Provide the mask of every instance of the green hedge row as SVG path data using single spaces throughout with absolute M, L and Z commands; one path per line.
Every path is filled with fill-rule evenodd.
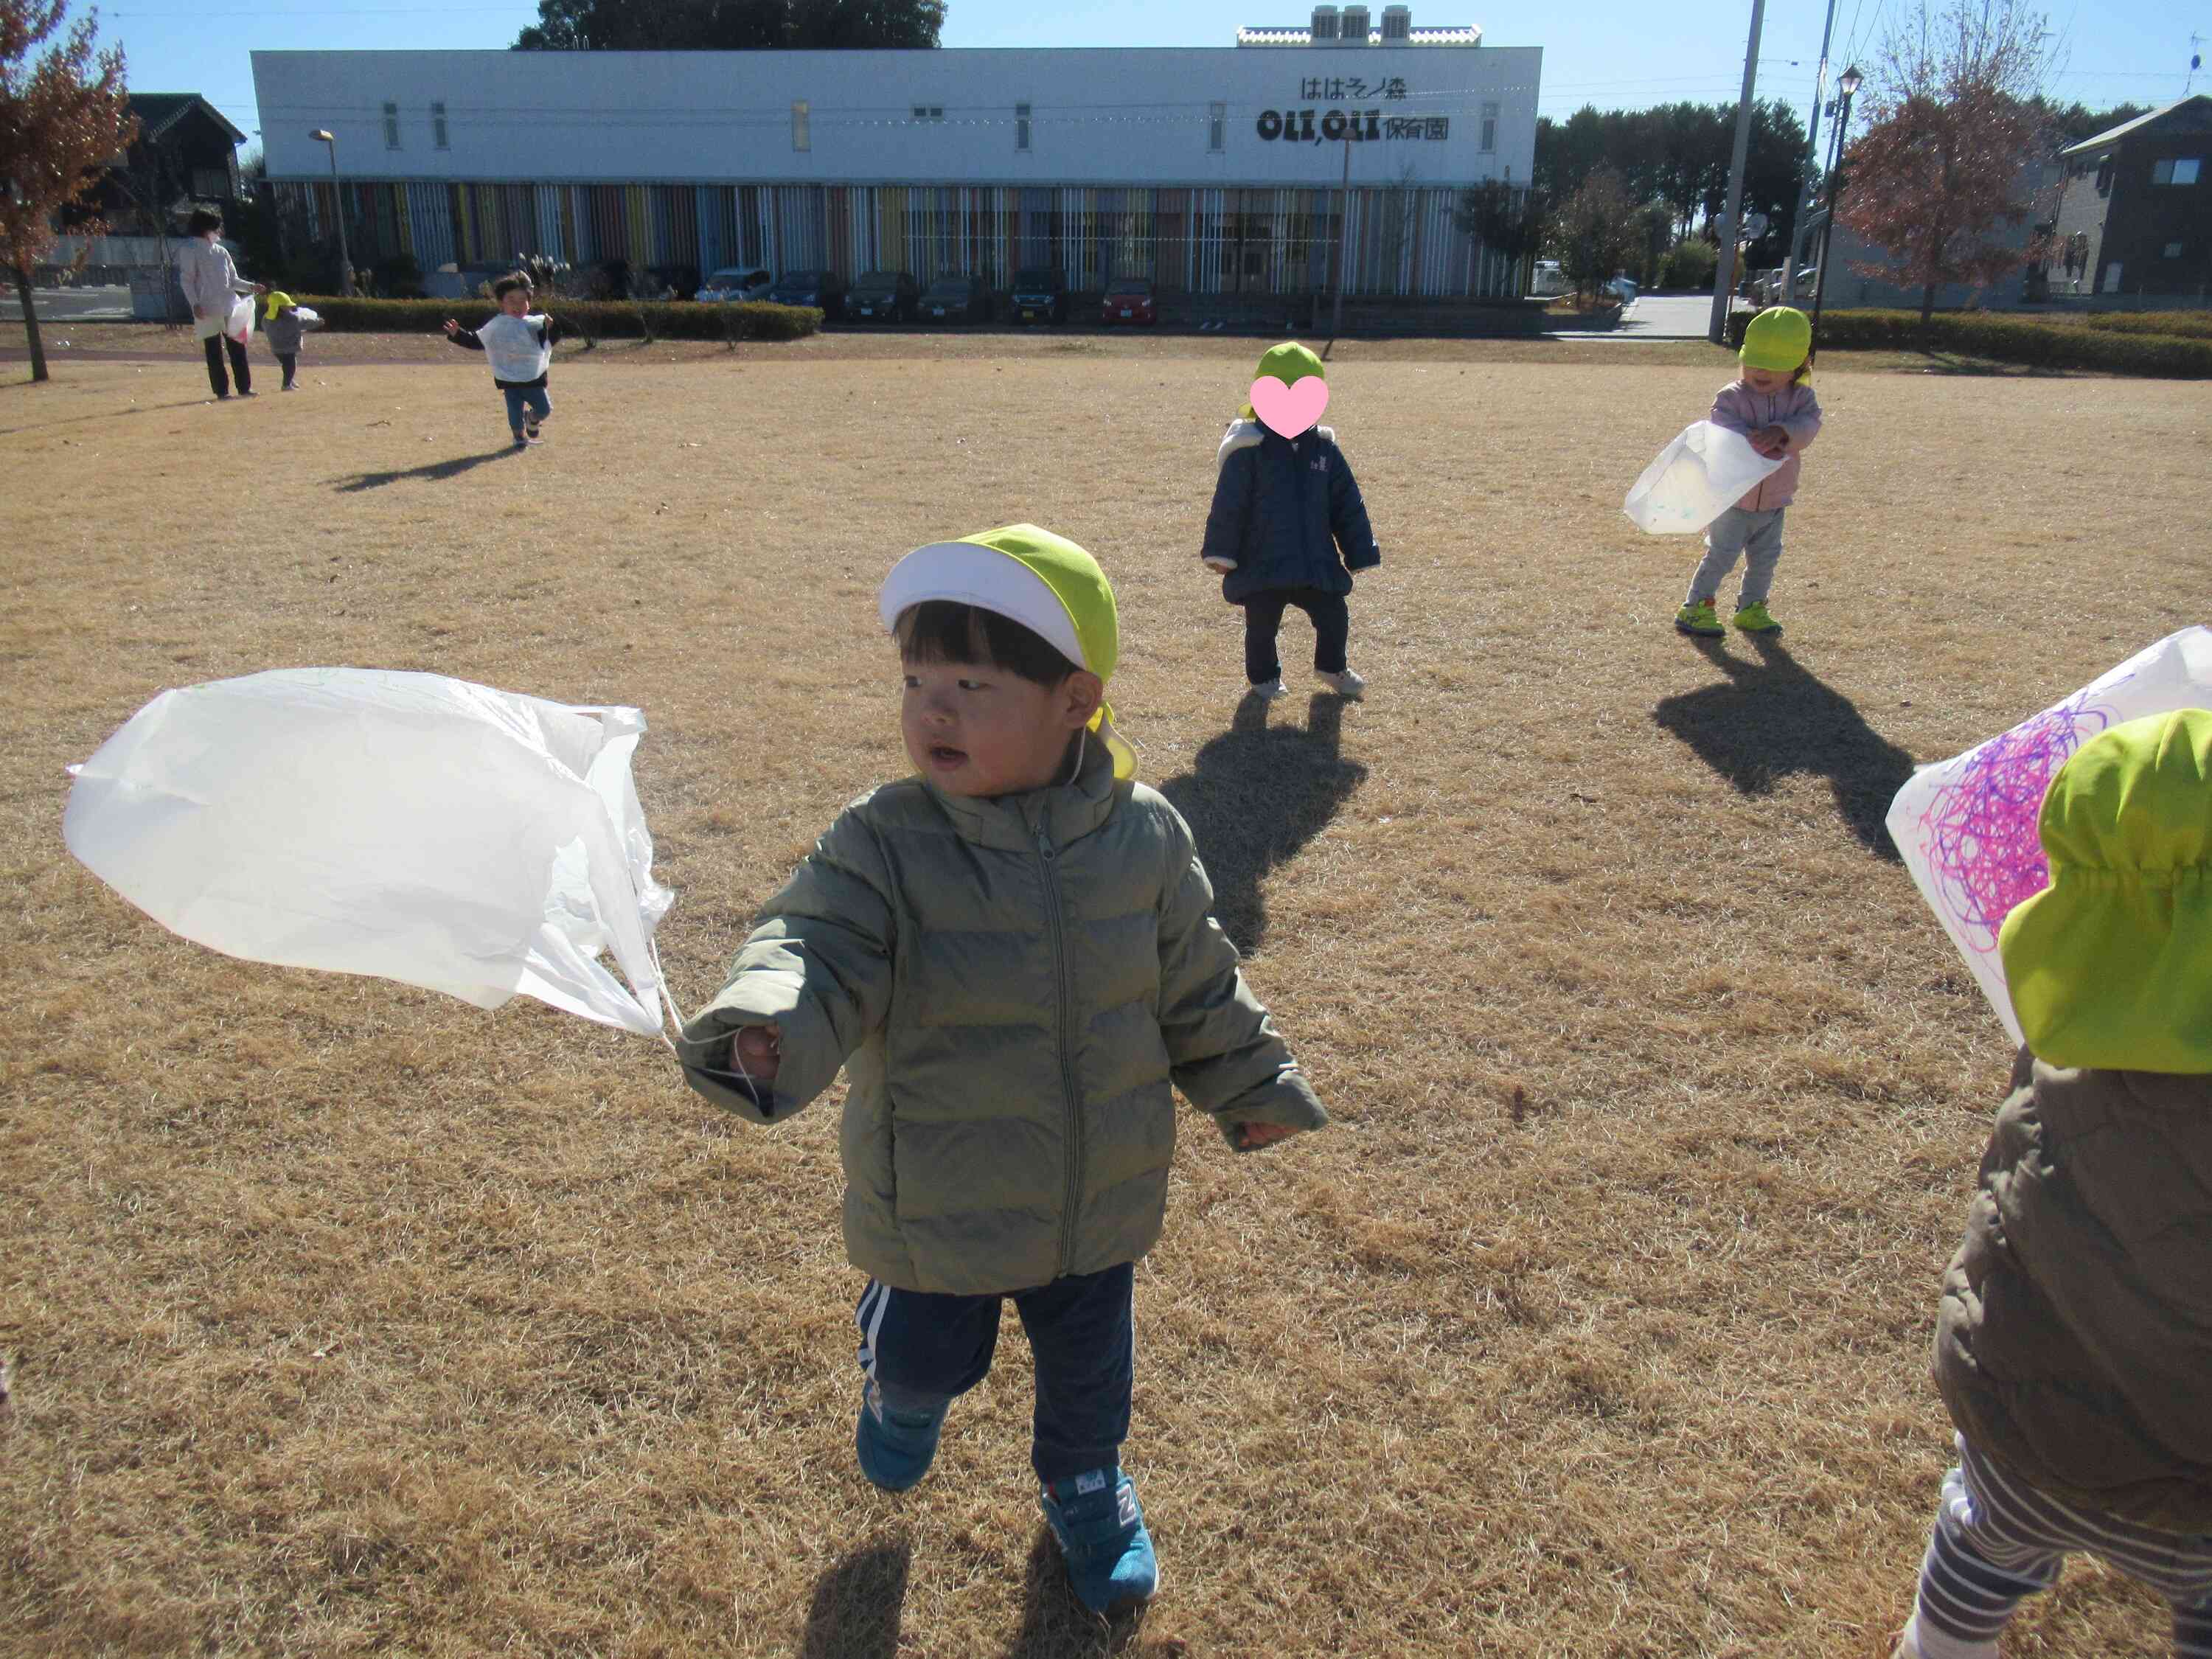
M 2071 315 L 2069 319 L 2090 329 L 2136 334 L 2163 335 L 2212 340 L 2212 310 L 2176 310 L 2143 312 L 2086 313 Z
M 817 331 L 823 319 L 821 310 L 761 302 L 703 303 L 553 301 L 544 306 L 572 332 L 593 337 L 638 338 L 648 329 L 654 337 L 721 340 L 734 338 L 765 341 L 793 340 Z M 472 329 L 489 319 L 497 308 L 480 299 L 395 300 L 301 296 L 301 302 L 319 313 L 328 329 L 337 331 L 438 333 L 449 317 Z
M 2012 362 L 2154 377 L 2212 378 L 2212 340 L 2092 328 L 2076 323 L 1986 313 L 1938 313 L 1923 325 L 1916 311 L 1850 309 L 1822 314 L 1819 345 L 1826 349 L 1875 349 L 1949 352 Z M 1750 313 L 1738 313 L 1730 319 L 1729 341 L 1739 347 Z

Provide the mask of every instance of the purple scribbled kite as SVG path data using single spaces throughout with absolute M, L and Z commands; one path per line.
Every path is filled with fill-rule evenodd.
M 1960 934 L 1978 951 L 1994 951 L 2001 926 L 2012 908 L 2048 885 L 2049 870 L 2037 830 L 2040 808 L 2052 777 L 2082 743 L 2112 723 L 2109 710 L 2089 707 L 2086 691 L 1982 745 L 1969 756 L 1958 779 L 1941 787 L 1920 821 L 1921 850 Z

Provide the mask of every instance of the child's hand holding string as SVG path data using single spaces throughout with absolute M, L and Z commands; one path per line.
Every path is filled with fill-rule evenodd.
M 772 1083 L 780 1067 L 780 1028 L 772 1025 L 744 1027 L 732 1039 L 729 1069 L 759 1083 Z
M 1751 439 L 1752 445 L 1761 455 L 1771 459 L 1786 453 L 1789 446 L 1789 434 L 1785 428 L 1778 424 L 1771 424 L 1753 434 Z

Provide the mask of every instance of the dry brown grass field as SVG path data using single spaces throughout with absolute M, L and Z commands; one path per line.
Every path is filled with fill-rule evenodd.
M 1706 349 L 1350 343 L 1334 354 L 1329 416 L 1367 493 L 1386 561 L 1352 599 L 1364 705 L 1305 695 L 1240 713 L 1239 623 L 1194 559 L 1220 430 L 1262 342 L 981 337 L 561 355 L 548 444 L 513 454 L 482 362 L 428 343 L 308 340 L 305 392 L 214 405 L 189 343 L 133 333 L 144 362 L 57 356 L 56 383 L 1 385 L 0 863 L 9 893 L 0 1224 L 0 1655 L 952 1656 L 1886 1656 L 1908 1604 L 1948 1437 L 1924 1364 L 1936 1292 L 2008 1061 L 2001 1030 L 1884 842 L 1881 815 L 1911 769 L 1996 732 L 2201 613 L 2212 560 L 2203 481 L 2212 394 L 2190 383 L 1918 372 L 1901 359 L 1837 360 L 1775 593 L 1781 643 L 1692 645 L 1669 628 L 1694 545 L 1641 537 L 1617 512 L 1628 482 L 1727 375 Z M 758 904 L 848 798 L 899 771 L 895 661 L 874 623 L 875 583 L 910 545 L 1025 518 L 1080 539 L 1118 582 L 1126 640 L 1113 697 L 1143 769 L 1192 818 L 1249 973 L 1338 1118 L 1328 1133 L 1240 1159 L 1205 1133 L 1183 1137 L 1166 1241 L 1139 1271 L 1136 1428 L 1128 1447 L 1167 1577 L 1147 1618 L 1109 1630 L 1066 1592 L 1027 1476 L 1028 1353 L 1012 1334 L 915 1494 L 880 1496 L 852 1465 L 854 1274 L 836 1237 L 836 1100 L 758 1132 L 690 1097 L 661 1048 L 519 1000 L 493 1015 L 382 982 L 238 963 L 165 934 L 65 855 L 65 772 L 162 687 L 309 663 L 428 669 L 568 702 L 643 707 L 637 777 L 676 906 L 659 937 L 678 1000 L 704 1001 Z M 2164 1618 L 2149 1595 L 2079 1562 L 2007 1638 L 2013 1659 L 2163 1653 Z

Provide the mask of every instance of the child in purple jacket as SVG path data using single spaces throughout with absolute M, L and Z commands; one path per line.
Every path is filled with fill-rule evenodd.
M 1810 319 L 1795 308 L 1778 306 L 1761 312 L 1746 326 L 1739 378 L 1718 392 L 1708 418 L 1713 424 L 1742 434 L 1762 455 L 1783 459 L 1779 468 L 1715 520 L 1707 531 L 1706 549 L 1674 622 L 1684 634 L 1717 637 L 1725 633 L 1713 605 L 1719 586 L 1741 556 L 1746 569 L 1733 624 L 1747 633 L 1773 635 L 1781 629 L 1765 604 L 1782 550 L 1784 514 L 1795 494 L 1800 471 L 1799 453 L 1819 434 L 1822 416 L 1810 384 Z

